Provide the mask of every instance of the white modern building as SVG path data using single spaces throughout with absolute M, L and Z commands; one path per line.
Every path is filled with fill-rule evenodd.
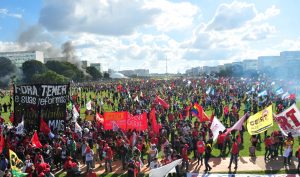
M 259 57 L 258 58 L 258 70 L 261 71 L 267 68 L 275 68 L 280 66 L 281 64 L 282 66 L 282 58 L 279 56 L 261 56 Z
M 251 70 L 257 70 L 258 68 L 258 61 L 255 59 L 245 59 L 247 60 L 243 60 L 242 65 L 243 63 L 243 69 L 244 71 Z
M 5 57 L 11 60 L 16 66 L 20 68 L 24 62 L 32 60 L 36 60 L 41 62 L 44 63 L 44 56 L 43 52 L 39 51 L 18 51 L 16 52 L 0 52 L 0 57 Z

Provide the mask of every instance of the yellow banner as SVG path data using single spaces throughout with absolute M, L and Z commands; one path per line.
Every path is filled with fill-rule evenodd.
M 11 167 L 13 170 L 21 171 L 22 167 L 23 169 L 24 164 L 18 157 L 14 151 L 10 150 L 9 151 L 9 156 Z
M 255 135 L 261 133 L 265 131 L 269 128 L 273 126 L 273 120 L 272 105 L 270 105 L 270 106 L 263 110 L 259 112 L 254 115 L 250 116 L 247 121 L 247 129 L 250 135 Z

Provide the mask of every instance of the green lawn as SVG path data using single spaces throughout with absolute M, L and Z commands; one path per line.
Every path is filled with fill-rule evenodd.
M 245 132 L 244 135 L 244 143 L 242 147 L 241 145 L 240 154 L 242 156 L 249 156 L 249 148 L 251 143 L 250 142 L 250 136 L 248 132 Z M 265 150 L 264 143 L 261 143 L 261 144 L 260 148 L 257 149 L 256 154 L 258 156 L 264 155 Z M 274 126 L 268 129 L 268 133 L 272 132 L 274 130 L 278 130 L 278 126 L 274 121 Z M 216 146 L 213 147 L 215 150 L 212 151 L 212 155 L 216 157 L 219 156 L 219 150 L 216 149 Z M 9 113 L 2 113 L 2 117 L 4 118 L 6 122 L 9 122 Z M 294 151 L 294 153 L 296 149 L 298 149 L 299 142 L 299 138 L 295 138 Z M 113 111 L 111 106 L 104 104 L 104 110 L 107 111 Z M 0 100 L 0 102 L 3 104 L 5 102 L 7 103 L 9 100 L 9 96 L 6 96 L 6 97 Z M 81 108 L 80 113 L 81 117 L 84 118 L 85 116 L 84 111 L 85 113 L 85 108 Z M 94 99 L 95 94 L 94 92 L 90 92 L 86 94 L 89 101 L 90 94 Z M 240 117 L 244 116 L 243 115 L 243 110 L 244 106 L 243 104 L 241 110 L 239 113 Z M 102 92 L 101 95 L 101 97 L 106 96 L 108 96 L 108 93 L 106 92 Z M 206 111 L 207 115 L 211 115 L 211 110 L 207 110 L 209 111 Z M 300 100 L 298 100 L 297 107 L 300 108 Z M 261 137 L 263 141 L 264 136 L 262 132 Z M 196 119 L 197 118 L 193 118 L 193 123 Z M 115 103 L 116 108 L 117 107 L 117 103 Z M 192 157 L 193 153 L 189 156 Z M 229 156 L 229 152 L 227 155 Z

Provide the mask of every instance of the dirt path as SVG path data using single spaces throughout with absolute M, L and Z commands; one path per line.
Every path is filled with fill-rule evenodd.
M 298 164 L 298 163 L 297 159 L 293 157 L 292 162 L 292 164 L 287 167 L 284 167 L 283 162 L 283 158 L 281 158 L 281 157 L 277 159 L 271 160 L 265 162 L 263 157 L 259 157 L 255 157 L 257 158 L 249 157 L 239 157 L 238 164 L 237 172 L 262 171 L 266 171 L 266 173 L 273 173 L 277 171 L 284 170 L 288 171 L 292 169 L 296 169 Z M 228 167 L 230 160 L 230 158 L 211 158 L 209 162 L 209 163 L 212 168 L 211 172 L 214 173 L 233 173 L 234 171 L 234 164 L 232 164 L 232 171 L 229 171 Z M 198 166 L 196 160 L 191 160 L 189 168 L 189 172 L 198 173 L 203 173 L 205 169 L 204 164 L 202 166 Z M 122 170 L 122 166 L 120 161 L 118 160 L 112 163 L 113 172 L 111 173 L 118 174 L 125 174 L 127 171 Z M 97 174 L 101 174 L 105 173 L 104 163 L 102 163 L 102 167 L 101 168 L 98 162 L 96 162 L 96 165 L 94 170 Z M 146 167 L 146 165 L 144 165 L 144 166 L 141 170 L 141 173 L 149 173 L 150 169 Z M 86 166 L 81 164 L 81 168 L 82 172 L 86 172 Z

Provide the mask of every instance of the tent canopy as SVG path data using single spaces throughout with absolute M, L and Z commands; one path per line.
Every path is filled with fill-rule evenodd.
M 117 73 L 112 73 L 110 76 L 110 78 L 114 79 L 118 79 L 129 78 L 120 73 L 116 72 Z

